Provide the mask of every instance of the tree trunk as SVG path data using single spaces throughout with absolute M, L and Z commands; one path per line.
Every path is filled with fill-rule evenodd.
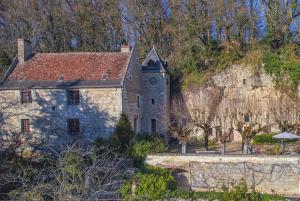
M 183 141 L 181 143 L 182 147 L 181 152 L 182 154 L 186 154 L 186 150 L 187 142 Z
M 249 144 L 245 143 L 242 144 L 244 144 L 243 147 L 243 154 L 246 155 L 249 153 Z
M 281 149 L 283 155 L 285 152 L 285 146 L 284 139 L 282 139 L 281 142 Z
M 226 144 L 224 143 L 222 143 L 221 146 L 221 154 L 224 155 L 225 155 Z
M 204 137 L 204 146 L 206 151 L 208 151 L 208 143 L 209 137 L 207 132 L 205 132 Z

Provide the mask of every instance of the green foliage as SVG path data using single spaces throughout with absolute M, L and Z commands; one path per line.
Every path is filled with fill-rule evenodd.
M 253 137 L 253 144 L 277 144 L 281 141 L 280 140 L 273 138 L 273 134 L 274 135 L 278 133 L 272 133 L 270 134 L 259 134 Z M 285 140 L 285 142 L 289 143 L 294 142 L 294 140 Z
M 296 88 L 298 84 L 298 82 L 300 78 L 300 61 L 297 57 L 296 53 L 297 47 L 293 45 L 286 45 L 281 48 L 273 52 L 269 51 L 265 52 L 263 58 L 263 62 L 265 65 L 265 69 L 268 74 L 272 76 L 273 76 L 275 83 L 280 86 L 282 85 L 294 88 Z
M 203 199 L 210 201 L 216 200 L 225 201 L 282 201 L 285 199 L 283 197 L 276 195 L 261 194 L 253 190 L 249 194 L 248 189 L 246 182 L 242 179 L 239 183 L 231 185 L 231 190 L 226 187 L 223 188 L 223 192 L 217 192 L 213 191 L 209 192 L 198 192 L 183 190 L 176 189 L 175 181 L 170 171 L 159 168 L 155 168 L 150 166 L 145 166 L 136 176 L 132 181 L 136 181 L 136 190 L 133 194 L 132 189 L 132 182 L 126 182 L 120 190 L 121 195 L 124 200 L 161 200 L 173 198 L 180 199 L 192 200 Z
M 275 134 L 258 134 L 260 135 L 255 135 L 253 138 L 253 143 L 256 144 L 271 144 L 278 143 L 278 140 L 273 138 L 273 135 Z
M 265 154 L 270 155 L 277 155 L 281 154 L 281 148 L 280 144 L 277 143 L 277 144 L 271 146 L 267 146 L 265 152 Z
M 223 193 L 221 192 L 198 192 L 183 190 L 174 190 L 176 191 L 172 191 L 168 196 L 168 197 L 173 198 L 189 199 L 194 200 L 200 199 L 204 199 L 208 201 L 220 200 Z
M 134 135 L 130 122 L 126 114 L 124 113 L 122 113 L 120 118 L 116 126 L 115 132 L 113 134 L 111 138 L 112 145 L 113 144 L 115 144 L 119 146 L 121 152 L 125 152 L 130 142 Z
M 160 153 L 166 151 L 167 149 L 163 138 L 146 134 L 142 134 L 144 135 L 136 135 L 130 143 L 129 148 L 128 146 L 127 152 L 128 156 L 133 158 L 134 159 L 136 164 L 138 165 L 142 164 L 145 158 L 148 154 L 156 153 Z
M 148 166 L 144 166 L 139 173 L 136 174 L 134 178 L 133 177 L 131 182 L 127 182 L 123 185 L 120 191 L 121 194 L 124 199 L 130 199 L 132 182 L 135 182 L 136 184 L 136 189 L 134 195 L 132 199 L 137 200 L 158 200 L 164 198 L 176 189 L 176 183 L 174 178 L 171 172 L 165 169 L 154 167 Z
M 72 151 L 67 153 L 63 156 L 62 165 L 62 169 L 68 174 L 73 177 L 78 177 L 82 176 L 83 172 L 82 173 L 84 162 L 84 160 L 83 159 L 78 152 Z
M 124 200 L 131 200 L 132 194 L 132 182 L 128 181 L 125 181 L 127 182 L 123 182 L 125 183 L 120 187 L 119 192 L 123 199 Z
M 2 50 L 1 52 L 0 50 L 0 79 L 3 76 L 7 68 L 8 68 L 12 61 L 6 52 Z
M 276 195 L 266 195 L 256 192 L 254 188 L 250 194 L 248 191 L 248 187 L 245 180 L 243 178 L 238 184 L 234 184 L 232 185 L 232 189 L 231 191 L 226 187 L 223 188 L 224 193 L 222 195 L 220 200 L 225 201 L 266 201 L 285 200 L 281 197 Z

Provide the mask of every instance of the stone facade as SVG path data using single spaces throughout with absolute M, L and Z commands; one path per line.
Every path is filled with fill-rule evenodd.
M 108 88 L 100 89 L 85 88 L 79 89 L 80 97 L 80 105 L 67 105 L 67 94 L 65 89 L 32 89 L 32 103 L 20 104 L 20 90 L 14 90 L 2 91 L 1 95 L 7 96 L 9 101 L 14 100 L 18 105 L 9 109 L 4 115 L 17 114 L 5 119 L 5 122 L 1 129 L 8 131 L 15 132 L 21 131 L 21 119 L 30 119 L 30 133 L 37 135 L 52 135 L 53 138 L 68 133 L 68 127 L 67 125 L 68 119 L 78 119 L 80 122 L 80 131 L 82 135 L 78 135 L 84 139 L 91 140 L 101 136 L 101 137 L 107 138 L 112 133 L 122 111 L 122 93 L 121 88 Z
M 142 114 L 143 110 L 142 97 L 142 77 L 141 68 L 138 51 L 136 49 L 132 51 L 131 61 L 130 59 L 129 64 L 132 67 L 128 69 L 128 70 L 125 76 L 125 78 L 123 82 L 123 92 L 122 103 L 123 111 L 127 114 L 129 119 L 131 122 L 133 130 L 137 133 L 141 132 L 142 122 Z
M 76 81 L 70 80 L 57 80 L 52 81 L 16 80 L 9 80 L 9 76 L 14 72 L 14 68 L 18 68 L 19 71 L 27 67 L 27 59 L 32 53 L 25 40 L 18 40 L 18 54 L 17 61 L 12 64 L 0 86 L 1 104 L 9 106 L 5 110 L 1 109 L 1 114 L 4 118 L 0 125 L 2 131 L 17 132 L 22 132 L 22 120 L 30 121 L 30 131 L 31 135 L 48 137 L 61 141 L 63 136 L 70 140 L 70 135 L 66 135 L 70 129 L 68 121 L 76 119 L 80 125 L 80 135 L 71 136 L 71 138 L 88 140 L 92 140 L 98 137 L 107 138 L 113 132 L 118 121 L 121 113 L 126 113 L 133 128 L 136 133 L 146 132 L 151 133 L 149 127 L 151 123 L 151 119 L 156 119 L 157 123 L 156 133 L 167 134 L 167 124 L 163 123 L 163 117 L 166 113 L 169 101 L 169 75 L 165 72 L 158 72 L 146 74 L 142 71 L 138 50 L 134 46 L 130 51 L 128 46 L 122 47 L 121 52 L 128 56 L 128 60 L 120 68 L 120 72 L 125 68 L 123 77 L 119 80 L 107 80 L 109 72 L 118 71 L 118 69 L 111 69 L 109 65 L 103 72 L 99 80 Z M 68 104 L 68 90 L 74 90 L 79 91 L 80 103 L 73 105 Z M 26 90 L 31 92 L 31 99 L 30 103 L 22 103 L 21 91 Z M 119 53 L 102 53 L 107 57 L 112 59 L 113 65 L 117 62 L 121 65 L 121 61 L 114 61 L 114 60 L 120 57 L 114 56 Z M 155 87 L 151 87 L 148 83 L 149 76 L 157 78 L 158 82 Z M 149 102 L 151 98 L 155 98 L 155 106 Z M 94 76 L 93 72 L 85 72 L 85 75 L 89 75 Z M 79 54 L 84 60 L 86 55 Z M 51 61 L 51 54 L 47 60 Z M 60 68 L 56 68 L 55 71 L 60 71 Z M 34 69 L 34 63 L 30 67 Z M 65 73 L 63 77 L 68 77 Z M 69 53 L 65 53 L 65 57 Z
M 169 123 L 168 114 L 168 110 L 170 102 L 170 75 L 167 70 L 165 65 L 158 55 L 154 47 L 153 48 L 146 58 L 142 64 L 142 82 L 143 106 L 142 131 L 148 133 L 154 133 L 161 134 L 166 137 L 167 137 Z
M 142 77 L 143 79 L 143 108 L 144 106 L 143 115 L 143 131 L 148 133 L 152 133 L 151 124 L 151 119 L 155 119 L 157 123 L 156 130 L 157 134 L 162 134 L 167 133 L 168 123 L 167 115 L 168 115 L 169 102 L 170 98 L 169 99 L 170 90 L 169 86 L 170 76 L 166 73 L 146 73 L 144 72 Z M 153 78 L 157 79 L 157 83 L 150 83 Z

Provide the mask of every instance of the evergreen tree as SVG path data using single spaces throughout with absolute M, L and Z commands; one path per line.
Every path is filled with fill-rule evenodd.
M 133 138 L 134 134 L 129 120 L 126 114 L 124 113 L 122 113 L 120 118 L 116 126 L 116 128 L 113 137 L 113 141 L 119 146 L 121 151 L 125 151 L 131 139 Z

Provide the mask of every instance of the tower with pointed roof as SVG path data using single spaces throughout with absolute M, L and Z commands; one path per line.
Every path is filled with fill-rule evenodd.
M 163 61 L 158 54 L 154 46 L 145 59 L 142 64 L 142 84 L 143 106 L 142 127 L 142 131 L 152 134 L 156 133 L 167 137 L 168 129 L 168 116 L 167 112 L 169 107 L 170 97 L 170 75 L 167 68 L 166 62 Z

